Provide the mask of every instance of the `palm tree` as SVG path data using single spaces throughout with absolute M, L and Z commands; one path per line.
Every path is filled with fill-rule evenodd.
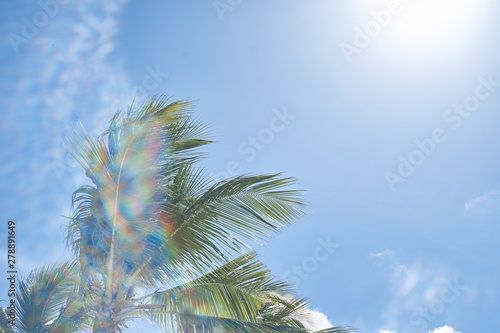
M 75 332 L 82 326 L 85 313 L 81 296 L 77 291 L 77 277 L 75 264 L 66 263 L 59 266 L 45 266 L 36 272 L 32 272 L 27 280 L 20 280 L 17 297 L 18 301 L 18 318 L 16 327 L 21 332 L 40 333 L 49 332 L 56 333 Z
M 273 278 L 265 267 L 256 260 L 255 254 L 247 254 L 239 257 L 216 270 L 199 278 L 166 290 L 156 291 L 134 299 L 130 298 L 121 300 L 123 306 L 117 315 L 129 319 L 140 317 L 150 318 L 168 332 L 228 332 L 249 333 L 274 332 L 311 333 L 304 324 L 309 318 L 306 299 L 282 295 L 278 292 L 291 292 L 290 285 Z M 67 282 L 78 278 L 78 273 L 74 266 L 66 263 L 59 267 L 44 267 L 39 272 L 31 274 L 27 282 L 23 281 L 19 299 L 22 310 L 19 314 L 19 322 L 18 331 L 34 333 L 45 332 L 67 333 L 90 329 L 100 332 L 96 327 L 91 328 L 95 313 L 89 313 L 92 309 L 99 308 L 99 303 L 94 300 L 84 300 L 75 290 L 79 284 L 75 282 Z M 354 331 L 343 327 L 332 327 L 315 333 L 345 333 Z M 117 330 L 127 326 L 123 323 L 117 323 Z M 127 300 L 136 304 L 126 307 Z
M 13 325 L 8 322 L 8 318 L 7 318 L 5 310 L 2 308 L 0 308 L 0 333 L 14 333 L 13 326 Z
M 263 242 L 283 226 L 294 223 L 303 216 L 305 206 L 301 192 L 290 188 L 294 181 L 279 174 L 254 176 L 246 175 L 212 183 L 197 162 L 204 156 L 197 149 L 210 143 L 206 126 L 191 115 L 189 102 L 179 101 L 170 103 L 165 97 L 152 99 L 138 108 L 114 115 L 107 131 L 93 141 L 81 126 L 69 133 L 67 148 L 83 168 L 93 185 L 83 185 L 73 193 L 74 212 L 70 219 L 67 241 L 74 251 L 76 261 L 60 266 L 64 276 L 54 279 L 58 271 L 55 267 L 45 267 L 21 284 L 19 302 L 24 326 L 19 329 L 24 332 L 61 332 L 61 326 L 66 333 L 90 328 L 93 332 L 120 332 L 127 327 L 127 322 L 139 317 L 147 318 L 170 332 L 308 332 L 301 320 L 307 317 L 305 300 L 284 297 L 293 292 L 288 284 L 274 278 L 249 250 L 247 242 Z M 321 332 L 347 332 L 351 330 L 336 327 Z

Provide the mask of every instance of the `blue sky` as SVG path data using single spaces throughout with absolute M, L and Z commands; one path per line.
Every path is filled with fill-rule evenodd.
M 497 330 L 500 294 L 499 236 L 500 198 L 500 159 L 497 153 L 500 140 L 500 41 L 497 37 L 499 5 L 492 0 L 411 0 L 308 1 L 290 0 L 260 1 L 235 0 L 205 1 L 58 1 L 0 2 L 0 104 L 1 110 L 0 221 L 17 221 L 19 271 L 25 274 L 42 264 L 69 256 L 64 249 L 65 215 L 69 215 L 71 192 L 86 181 L 84 174 L 62 147 L 65 130 L 78 119 L 96 137 L 105 127 L 107 121 L 118 107 L 125 107 L 135 95 L 139 99 L 163 92 L 174 98 L 196 100 L 196 112 L 210 124 L 218 144 L 212 146 L 205 164 L 215 177 L 247 173 L 283 172 L 297 178 L 313 209 L 306 222 L 283 231 L 264 247 L 256 247 L 273 272 L 298 284 L 301 293 L 309 297 L 313 307 L 336 325 L 351 325 L 366 333 L 410 332 L 441 333 L 491 332 Z M 0 246 L 5 247 L 6 229 L 0 232 Z M 7 284 L 1 281 L 0 290 L 7 290 Z

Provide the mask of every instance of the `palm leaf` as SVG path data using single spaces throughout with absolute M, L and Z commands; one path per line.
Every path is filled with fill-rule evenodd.
M 162 305 L 165 313 L 186 312 L 196 315 L 205 315 L 229 318 L 234 318 L 249 321 L 256 321 L 259 309 L 269 293 L 290 291 L 290 287 L 285 283 L 275 280 L 261 263 L 257 261 L 255 254 L 247 254 L 239 257 L 217 269 L 203 276 L 173 288 L 149 295 L 152 305 Z M 155 318 L 163 323 L 176 320 L 175 316 L 162 317 Z
M 83 310 L 83 305 L 75 295 L 75 276 L 75 264 L 70 263 L 66 263 L 60 266 L 46 266 L 36 272 L 31 273 L 27 280 L 21 280 L 19 283 L 19 292 L 17 293 L 18 309 L 18 331 L 27 333 L 48 332 L 55 328 L 54 332 L 62 332 L 62 327 L 67 332 L 75 332 L 79 330 L 83 324 L 84 311 Z
M 5 310 L 2 308 L 0 308 L 0 333 L 15 333 L 13 327 L 16 327 L 7 321 L 9 320 L 6 315 L 7 310 L 3 311 Z
M 307 322 L 310 313 L 307 309 L 307 301 L 302 298 L 287 298 L 281 295 L 292 291 L 287 283 L 274 279 L 269 272 L 257 259 L 255 254 L 247 254 L 237 258 L 214 271 L 199 278 L 176 287 L 163 291 L 159 291 L 144 298 L 151 298 L 151 302 L 144 305 L 143 309 L 152 316 L 155 321 L 162 327 L 173 332 L 185 332 L 194 329 L 198 332 L 290 332 L 304 333 L 313 331 L 306 328 L 302 322 Z M 353 331 L 347 328 L 331 327 L 320 332 L 347 333 Z
M 144 270 L 153 260 L 156 267 L 162 268 L 165 274 L 173 277 L 185 275 L 186 271 L 201 272 L 214 269 L 226 262 L 228 257 L 245 252 L 248 247 L 245 242 L 249 240 L 261 243 L 284 226 L 295 222 L 304 215 L 305 206 L 302 193 L 298 191 L 282 189 L 294 183 L 293 179 L 280 177 L 280 175 L 244 176 L 234 178 L 209 186 L 196 186 L 194 180 L 200 175 L 191 176 L 189 171 L 177 178 L 169 193 L 172 193 L 169 200 L 161 207 L 168 221 L 169 232 L 162 244 L 146 262 L 139 267 L 137 271 Z

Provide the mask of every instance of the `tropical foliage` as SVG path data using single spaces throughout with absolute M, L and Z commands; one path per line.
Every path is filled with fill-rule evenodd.
M 6 314 L 7 310 L 6 312 L 3 308 L 0 308 L 0 333 L 14 333 L 13 327 L 10 323 L 9 325 L 8 319 Z
M 74 254 L 74 261 L 57 266 L 44 266 L 19 284 L 19 332 L 122 332 L 135 318 L 146 318 L 167 332 L 312 332 L 305 324 L 310 313 L 305 299 L 295 297 L 290 285 L 273 277 L 245 243 L 263 242 L 282 227 L 296 222 L 304 216 L 304 203 L 302 193 L 292 188 L 294 181 L 279 174 L 267 175 L 244 175 L 213 183 L 198 164 L 204 154 L 198 149 L 210 143 L 206 125 L 192 116 L 190 103 L 183 101 L 170 102 L 164 97 L 152 99 L 141 106 L 118 113 L 112 118 L 108 130 L 94 141 L 80 125 L 68 134 L 67 148 L 83 168 L 92 185 L 83 185 L 73 193 L 73 214 L 70 218 L 67 241 Z M 320 332 L 352 332 L 348 328 L 334 327 Z

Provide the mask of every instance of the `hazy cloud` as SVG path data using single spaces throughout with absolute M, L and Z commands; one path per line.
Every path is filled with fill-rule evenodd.
M 372 257 L 378 258 L 391 256 L 395 254 L 394 253 L 392 250 L 388 249 L 385 250 L 380 252 L 374 253 L 370 253 L 369 256 Z
M 457 300 L 461 298 L 461 294 L 466 290 L 464 285 L 460 284 L 457 279 L 454 279 L 452 274 L 441 267 L 427 267 L 417 261 L 411 264 L 401 263 L 399 258 L 392 249 L 388 249 L 381 252 L 369 254 L 369 258 L 377 264 L 382 270 L 388 274 L 390 285 L 390 291 L 386 307 L 381 310 L 382 325 L 397 330 L 380 329 L 379 333 L 392 333 L 412 331 L 416 329 L 422 332 L 439 333 L 457 333 L 453 331 L 447 331 L 448 325 L 433 331 L 429 331 L 433 325 L 433 321 L 443 314 Z
M 494 190 L 486 192 L 482 195 L 475 198 L 469 201 L 464 205 L 464 209 L 466 212 L 471 210 L 482 204 L 483 204 L 500 195 L 500 191 Z

